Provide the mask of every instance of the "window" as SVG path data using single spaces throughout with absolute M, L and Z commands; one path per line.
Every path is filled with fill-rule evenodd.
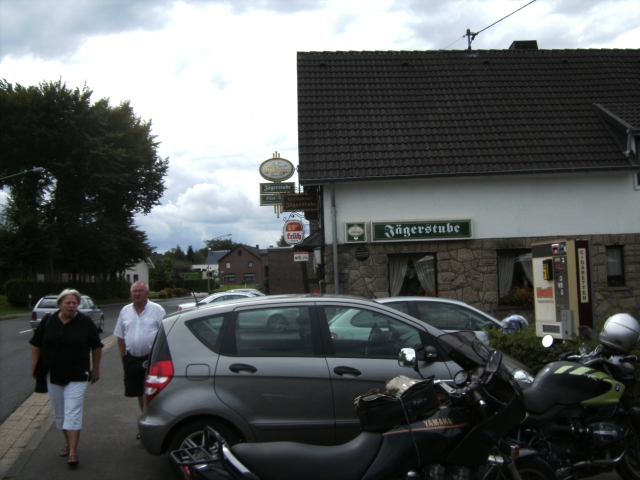
M 134 274 L 133 277 L 133 279 L 134 283 L 139 281 L 139 276 L 138 274 Z
M 515 249 L 513 250 L 502 250 L 498 251 L 498 273 L 499 303 L 504 304 L 530 305 L 528 302 L 531 296 L 533 284 L 533 272 L 531 251 L 528 249 Z
M 415 295 L 432 296 L 436 296 L 436 281 L 435 258 L 432 254 L 419 254 L 415 255 L 394 255 L 389 257 L 389 270 L 390 296 L 411 296 Z
M 243 356 L 310 356 L 314 354 L 313 347 L 309 308 L 304 306 L 294 307 L 249 310 L 239 312 L 236 321 L 235 329 L 236 345 L 236 354 Z
M 238 250 L 238 256 L 242 256 L 242 250 Z
M 250 261 L 248 263 L 248 268 L 253 268 L 253 263 L 254 262 Z
M 623 255 L 623 246 L 610 246 L 606 247 L 607 269 L 607 282 L 609 286 L 625 286 Z
M 423 346 L 419 330 L 410 325 L 380 313 L 360 308 L 338 307 L 324 307 L 335 352 L 339 356 L 367 358 L 367 357 L 388 358 L 397 358 L 398 349 L 409 347 L 418 350 Z
M 244 282 L 255 282 L 255 274 L 244 274 Z
M 230 262 L 226 262 L 226 268 L 231 268 L 231 264 Z
M 205 345 L 212 350 L 216 351 L 217 344 L 223 320 L 223 316 L 215 316 L 213 317 L 199 318 L 185 323 L 186 325 L 193 334 Z
M 234 283 L 235 281 L 235 274 L 225 274 L 224 277 L 224 282 L 227 283 Z
M 441 330 L 466 330 L 481 331 L 485 329 L 485 326 L 494 326 L 493 322 L 485 318 L 472 310 L 460 306 L 443 303 L 429 302 L 415 302 L 420 320 Z

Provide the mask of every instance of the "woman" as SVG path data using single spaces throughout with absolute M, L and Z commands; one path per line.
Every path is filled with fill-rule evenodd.
M 99 380 L 99 370 L 103 345 L 94 322 L 87 316 L 77 311 L 81 296 L 77 291 L 66 289 L 57 297 L 57 305 L 60 309 L 41 321 L 30 342 L 32 346 L 32 376 L 45 375 L 51 405 L 54 412 L 57 427 L 64 433 L 65 445 L 58 455 L 68 458 L 68 465 L 74 467 L 79 463 L 77 450 L 82 422 L 84 395 L 88 382 L 94 383 Z

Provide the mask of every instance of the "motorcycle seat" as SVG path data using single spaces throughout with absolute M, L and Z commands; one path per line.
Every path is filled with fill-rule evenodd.
M 561 395 L 556 391 L 540 388 L 530 388 L 524 391 L 525 405 L 528 412 L 536 414 L 540 414 L 546 412 L 559 402 Z
M 334 446 L 325 446 L 311 445 L 293 442 L 239 443 L 232 447 L 231 451 L 242 464 L 263 480 L 297 480 L 301 479 L 310 480 L 346 480 L 356 478 L 362 478 L 375 459 L 382 443 L 383 437 L 378 433 L 364 432 L 346 444 Z

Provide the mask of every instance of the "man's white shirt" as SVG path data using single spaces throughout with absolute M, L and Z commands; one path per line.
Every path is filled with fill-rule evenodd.
M 133 303 L 126 305 L 120 312 L 116 326 L 114 330 L 114 335 L 124 340 L 126 346 L 126 350 L 133 356 L 140 357 L 147 355 L 150 351 L 157 332 L 166 313 L 162 306 L 148 300 L 142 313 L 138 315 Z

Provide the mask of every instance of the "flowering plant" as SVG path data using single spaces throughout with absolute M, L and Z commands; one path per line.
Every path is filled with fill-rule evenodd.
M 533 289 L 526 289 L 514 286 L 512 290 L 506 295 L 500 298 L 500 304 L 512 305 L 525 306 L 532 306 L 534 302 Z
M 415 296 L 434 297 L 438 296 L 435 291 L 431 290 L 427 290 L 426 288 L 422 287 L 416 292 Z

